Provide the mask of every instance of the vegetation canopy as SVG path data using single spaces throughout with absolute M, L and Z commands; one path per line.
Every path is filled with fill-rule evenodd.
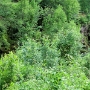
M 0 0 L 0 54 L 0 90 L 90 90 L 90 4 L 90 0 Z

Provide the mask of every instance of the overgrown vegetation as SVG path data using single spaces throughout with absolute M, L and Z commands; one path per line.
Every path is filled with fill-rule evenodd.
M 1 0 L 0 5 L 0 59 L 0 90 L 90 90 L 90 52 L 89 48 L 90 36 L 90 5 L 89 0 L 83 0 L 85 1 L 79 0 Z M 80 30 L 82 26 L 89 27 L 84 29 L 82 33 L 80 33 Z

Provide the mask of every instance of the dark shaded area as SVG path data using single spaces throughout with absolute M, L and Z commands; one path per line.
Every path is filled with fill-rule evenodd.
M 82 25 L 80 32 L 82 34 L 86 37 L 87 37 L 88 43 L 90 40 L 90 25 Z
M 38 21 L 37 24 L 38 27 L 40 31 L 43 31 L 42 25 L 43 23 L 43 16 L 41 16 Z
M 81 28 L 80 32 L 83 36 L 82 40 L 81 41 L 81 42 L 83 46 L 82 45 L 82 50 L 79 52 L 83 53 L 87 52 L 90 45 L 90 25 L 87 25 L 83 24 Z
M 17 40 L 18 36 L 17 37 L 18 29 L 13 27 L 9 26 L 7 32 L 8 35 L 11 40 Z
M 11 50 L 15 50 L 18 45 L 17 44 L 18 38 L 19 40 L 18 31 L 19 33 L 18 29 L 10 26 L 11 27 L 8 27 L 7 33 L 9 37 L 10 49 Z
M 12 0 L 12 2 L 18 2 L 20 0 Z
M 90 47 L 90 25 L 88 25 L 88 43 Z
M 6 52 L 8 55 L 9 51 L 13 51 L 18 47 L 17 42 L 19 37 L 18 34 L 18 29 L 17 28 L 9 27 L 11 26 L 7 27 L 7 31 L 8 39 L 7 38 L 8 42 L 8 46 L 7 43 L 3 42 L 2 43 L 0 50 L 0 55 L 4 55 Z M 0 28 L 0 30 L 1 30 L 1 29 Z

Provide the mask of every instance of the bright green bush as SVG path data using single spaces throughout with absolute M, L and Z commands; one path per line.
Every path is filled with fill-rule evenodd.
M 77 68 L 75 71 L 74 67 L 70 67 L 74 69 L 72 70 L 75 72 L 72 73 L 62 70 L 61 72 L 54 72 L 53 74 L 53 71 L 50 75 L 50 85 L 51 89 L 58 90 L 68 90 L 72 89 L 75 90 L 79 89 L 83 90 L 83 89 L 87 84 L 88 86 L 87 82 L 88 80 L 84 73 L 81 71 L 80 70 L 78 75 L 78 73 L 75 73 L 77 72 Z M 79 77 L 78 76 L 79 74 Z
M 71 22 L 69 21 L 73 20 L 78 17 L 78 16 L 80 9 L 80 5 L 78 1 L 79 0 L 72 0 L 74 1 L 70 0 L 61 0 L 61 4 L 63 7 L 63 9 L 66 14 L 68 22 Z
M 58 64 L 58 54 L 59 56 L 57 49 L 54 47 L 55 48 L 51 47 L 50 48 L 50 43 L 48 38 L 43 37 L 42 43 L 44 43 L 42 45 L 39 43 L 33 40 L 29 39 L 27 41 L 17 52 L 18 57 L 26 63 L 29 63 L 30 65 L 39 64 L 43 64 L 44 66 L 51 67 L 57 64 Z
M 75 21 L 70 21 L 68 24 L 67 19 L 67 17 L 62 7 L 60 5 L 55 9 L 45 8 L 44 11 L 46 16 L 44 16 L 43 23 L 43 34 L 49 35 L 49 38 L 53 44 L 53 42 L 56 44 L 54 44 L 60 52 L 61 53 L 61 57 L 66 56 L 64 55 L 69 54 L 73 56 L 77 56 L 80 52 L 81 46 L 80 40 L 81 41 L 80 29 L 79 26 L 78 26 L 73 22 Z
M 62 6 L 59 5 L 55 10 L 53 9 L 46 8 L 45 11 L 45 15 L 47 16 L 44 17 L 43 24 L 43 29 L 44 33 L 49 34 L 47 35 L 52 35 L 56 33 L 61 29 L 63 29 L 61 28 L 65 25 L 64 24 L 67 20 L 65 13 L 62 9 Z
M 0 51 L 7 52 L 7 50 L 9 50 L 10 45 L 8 41 L 7 29 L 4 24 L 3 26 L 3 23 L 5 22 L 1 21 L 0 24 Z
M 84 63 L 83 64 L 83 69 L 85 73 L 88 78 L 90 77 L 90 54 L 88 53 L 86 53 L 86 54 L 82 59 Z
M 79 63 L 75 61 L 78 61 L 76 60 L 75 60 L 71 62 L 73 63 L 68 66 L 64 65 L 63 65 L 47 69 L 39 66 L 35 67 L 37 66 L 28 67 L 29 69 L 30 67 L 32 71 L 29 72 L 29 78 L 26 80 L 18 82 L 12 82 L 8 88 L 5 90 L 10 90 L 10 89 L 14 90 L 18 90 L 25 89 L 30 90 L 30 89 L 34 90 L 38 89 L 36 90 L 49 90 L 47 89 L 54 90 L 72 90 L 70 89 L 75 90 L 85 90 L 83 89 L 87 90 L 85 89 L 89 90 L 89 83 L 90 83 L 87 77 L 86 77 L 84 72 L 83 72 L 81 67 Z
M 57 48 L 54 42 L 50 40 L 52 39 L 49 39 L 50 37 L 46 35 L 44 37 L 43 35 L 42 42 L 41 52 L 43 61 L 45 66 L 50 67 L 57 66 L 59 61 L 59 53 L 61 52 L 58 52 Z
M 90 6 L 89 8 L 90 5 L 89 0 L 84 1 L 80 0 L 78 0 L 80 4 L 81 9 L 80 12 L 81 13 L 80 16 L 81 17 L 79 21 L 81 24 L 87 24 L 88 23 L 89 25 L 90 21 Z
M 41 3 L 40 3 L 43 8 L 47 7 L 51 8 L 55 8 L 54 9 L 58 7 L 58 5 L 60 5 L 64 8 L 62 8 L 65 13 L 67 17 L 68 22 L 76 18 L 77 18 L 78 15 L 80 10 L 80 5 L 78 1 L 79 0 L 72 0 L 74 1 L 70 0 L 48 0 L 50 1 L 46 0 L 42 0 Z
M 80 44 L 81 36 L 80 34 L 79 31 L 80 33 L 79 29 L 73 21 L 71 22 L 68 24 L 69 23 L 65 23 L 65 26 L 61 29 L 59 30 L 57 34 L 55 34 L 54 38 L 53 36 L 53 41 L 52 42 L 56 44 L 54 44 L 57 48 L 57 50 L 59 50 L 61 54 L 59 55 L 62 57 L 63 57 L 68 54 L 74 56 L 75 56 L 79 55 L 81 47 L 81 42 Z
M 54 50 L 57 50 L 53 44 L 53 42 L 50 48 L 50 44 L 47 37 L 43 37 L 43 49 L 42 46 L 38 46 L 41 45 L 35 41 L 28 39 L 28 42 L 27 42 L 18 50 L 16 54 L 14 54 L 11 52 L 10 54 L 6 55 L 0 59 L 0 69 L 1 84 L 2 90 L 19 90 L 24 89 L 31 90 L 29 89 L 36 90 L 34 89 L 41 90 L 49 90 L 47 89 L 54 90 L 71 90 L 71 89 L 75 90 L 79 89 L 81 90 L 85 89 L 89 90 L 89 83 L 90 83 L 88 79 L 83 71 L 82 65 L 84 65 L 84 62 L 80 63 L 83 60 L 78 60 L 82 58 L 80 58 L 76 60 L 74 60 L 74 57 L 71 61 L 67 61 L 67 62 L 60 58 L 58 58 L 58 57 L 59 53 L 56 51 Z M 59 59 L 62 60 L 59 64 L 57 64 Z M 46 54 L 45 55 L 45 56 L 42 55 Z M 47 68 L 48 66 L 50 68 Z M 43 52 L 44 54 L 41 53 Z M 57 53 L 58 55 L 56 55 Z M 31 60 L 32 58 L 32 62 Z M 68 58 L 67 60 L 69 60 Z M 56 66 L 55 64 L 56 62 Z M 46 65 L 47 67 L 45 67 Z M 39 48 L 40 47 L 42 48 Z M 41 60 L 43 61 L 40 61 Z
M 2 87 L 2 90 L 3 90 L 9 85 L 11 85 L 9 84 L 13 81 L 14 82 L 21 80 L 23 78 L 23 74 L 24 76 L 25 74 L 26 73 L 22 74 L 24 71 L 24 67 L 23 69 L 24 65 L 20 62 L 22 61 L 19 61 L 19 59 L 16 55 L 11 52 L 10 54 L 6 55 L 0 59 L 0 76 L 1 80 L 0 83 L 0 87 Z
M 28 39 L 27 42 L 25 42 L 23 46 L 17 51 L 17 54 L 20 59 L 25 62 L 27 62 L 32 65 L 38 63 L 42 62 L 43 61 L 42 58 L 40 48 L 41 45 L 40 44 L 35 42 L 34 40 Z

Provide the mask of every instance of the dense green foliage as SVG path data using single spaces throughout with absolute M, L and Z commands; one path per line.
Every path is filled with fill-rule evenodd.
M 90 5 L 89 0 L 35 0 L 1 0 L 0 5 L 0 51 L 1 55 L 0 60 L 0 90 L 90 90 L 90 52 L 89 48 L 88 41 L 83 40 L 87 45 L 86 44 L 86 48 L 88 48 L 87 52 L 81 52 L 83 47 L 82 37 L 88 38 L 80 33 L 80 29 L 82 25 L 86 25 L 89 26 L 90 24 Z M 90 33 L 89 29 L 88 27 L 88 37 Z
M 89 2 L 90 2 L 89 0 L 81 1 L 83 0 L 78 0 L 81 6 L 81 20 L 80 18 L 81 23 L 90 23 L 90 6 L 89 8 L 90 4 Z

